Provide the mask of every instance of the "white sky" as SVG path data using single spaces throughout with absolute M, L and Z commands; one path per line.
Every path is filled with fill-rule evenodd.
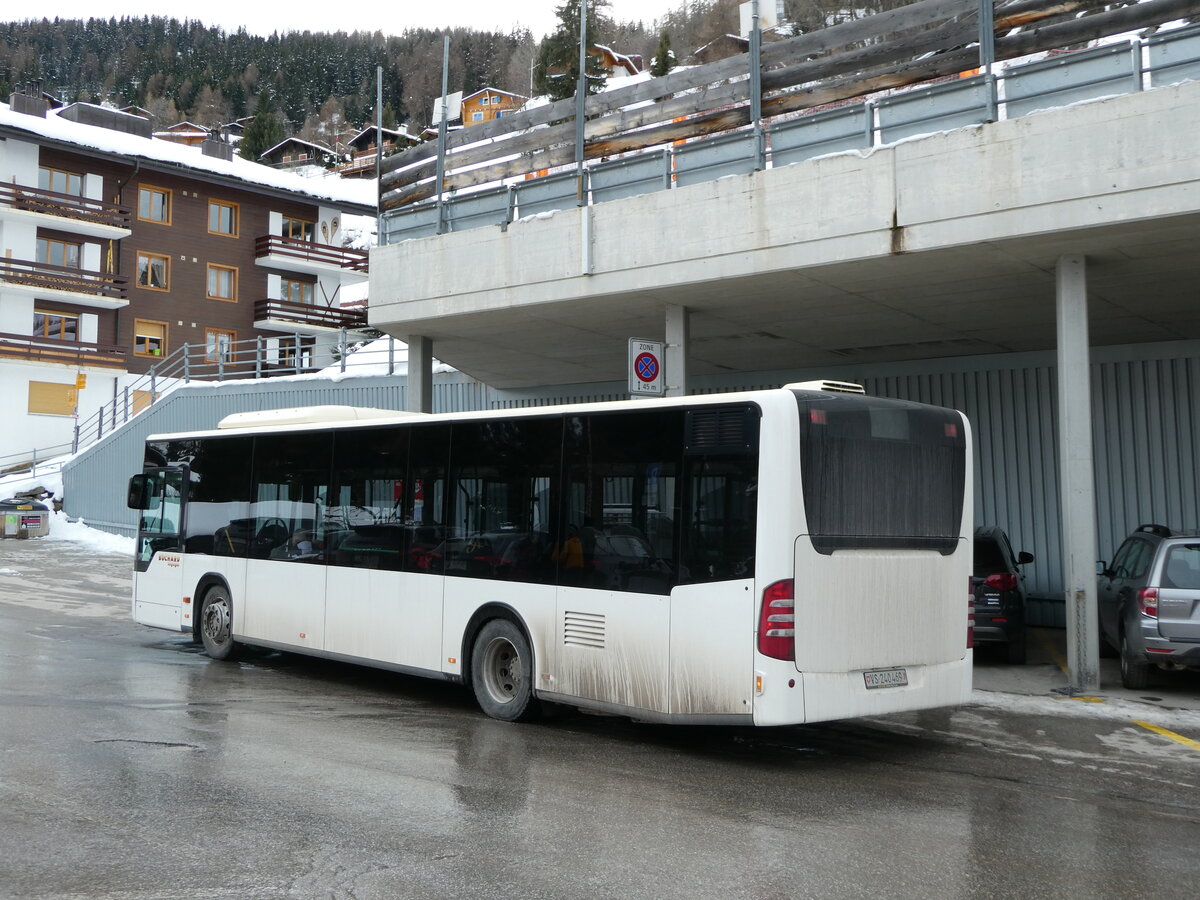
M 116 0 L 108 4 L 97 4 L 92 0 L 57 0 L 41 14 L 18 15 L 14 9 L 0 14 L 0 19 L 11 20 L 28 17 L 90 18 L 153 15 L 182 19 L 189 18 L 232 31 L 241 26 L 254 33 L 267 34 L 277 30 L 294 31 L 380 30 L 386 33 L 399 33 L 414 27 L 435 28 L 459 26 L 506 32 L 516 25 L 530 28 L 539 39 L 556 25 L 555 9 L 563 0 L 422 0 L 368 0 L 344 4 L 298 0 L 283 4 L 222 0 L 210 0 L 203 4 L 134 0 Z M 611 0 L 610 13 L 617 21 L 640 20 L 648 23 L 682 4 L 684 0 Z

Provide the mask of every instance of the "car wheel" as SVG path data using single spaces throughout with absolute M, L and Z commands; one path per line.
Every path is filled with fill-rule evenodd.
M 238 647 L 232 636 L 232 606 L 227 589 L 220 586 L 214 586 L 207 591 L 202 602 L 199 623 L 200 636 L 206 653 L 214 660 L 228 660 L 235 657 Z
M 1149 684 L 1150 665 L 1139 659 L 1135 659 L 1126 634 L 1122 632 L 1120 642 L 1120 664 L 1122 683 L 1125 688 L 1133 690 L 1145 689 Z
M 532 653 L 527 640 L 516 624 L 506 619 L 493 619 L 485 624 L 479 633 L 472 648 L 471 663 L 471 679 L 473 691 L 481 710 L 491 717 L 507 721 L 526 721 L 536 717 L 539 711 L 539 706 L 532 693 Z

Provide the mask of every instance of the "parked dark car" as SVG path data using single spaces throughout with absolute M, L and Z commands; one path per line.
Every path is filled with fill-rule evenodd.
M 979 526 L 974 534 L 974 638 L 976 643 L 1003 643 L 1009 663 L 1024 664 L 1026 659 L 1026 640 L 1025 625 L 1026 591 L 1021 566 L 1033 562 L 1034 556 L 1027 552 L 1014 553 L 1004 530 L 994 526 Z
M 1140 525 L 1119 547 L 1111 563 L 1100 562 L 1097 587 L 1101 642 L 1120 655 L 1122 683 L 1127 689 L 1145 689 L 1153 666 L 1163 669 L 1200 669 L 1200 532 L 1177 533 L 1159 524 Z

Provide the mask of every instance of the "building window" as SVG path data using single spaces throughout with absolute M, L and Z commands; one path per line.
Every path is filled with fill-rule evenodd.
M 293 336 L 279 338 L 277 363 L 283 366 L 297 368 L 305 368 L 311 365 L 313 349 L 316 341 L 310 337 Z
M 208 231 L 211 233 L 237 237 L 239 232 L 239 205 L 235 203 L 215 200 L 209 200 L 209 209 Z
M 68 341 L 77 341 L 79 333 L 79 319 L 77 315 L 43 310 L 34 310 L 33 336 Z
M 481 97 L 479 101 L 480 105 L 488 105 L 490 101 L 490 97 L 486 96 Z
M 142 220 L 156 222 L 164 224 L 171 224 L 171 191 L 151 186 L 139 185 L 139 197 L 138 218 Z
M 232 355 L 232 346 L 236 339 L 236 333 L 228 330 L 210 328 L 205 330 L 206 352 L 206 361 L 211 362 L 230 363 Z
M 166 355 L 167 335 L 167 325 L 163 323 L 137 319 L 135 322 L 134 355 L 159 357 Z
M 83 177 L 78 174 L 45 167 L 39 167 L 39 187 L 42 189 L 75 196 L 82 196 L 83 190 Z
M 137 283 L 139 287 L 155 290 L 169 290 L 170 260 L 168 256 L 138 250 L 137 257 Z
M 36 244 L 37 262 L 45 264 L 74 268 L 79 268 L 81 255 L 81 245 L 56 239 L 38 238 Z
M 33 414 L 67 416 L 75 415 L 78 393 L 74 384 L 65 384 L 30 381 L 28 387 L 28 413 Z
M 281 237 L 312 242 L 315 237 L 315 222 L 284 216 L 282 220 Z
M 290 302 L 311 305 L 314 301 L 314 283 L 295 280 L 283 279 L 281 283 L 281 299 Z
M 472 113 L 472 121 L 482 121 L 484 115 L 482 111 L 477 111 Z
M 237 268 L 213 264 L 209 264 L 207 270 L 207 296 L 211 299 L 217 299 L 229 301 L 237 301 L 237 288 L 238 272 Z

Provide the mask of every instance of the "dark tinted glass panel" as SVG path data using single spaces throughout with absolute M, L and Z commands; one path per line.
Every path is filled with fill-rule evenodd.
M 820 554 L 851 548 L 931 549 L 947 555 L 955 551 L 962 516 L 966 461 L 964 429 L 959 415 L 953 411 L 901 401 L 859 397 L 815 397 L 798 391 L 801 440 L 801 471 L 805 509 L 812 543 Z
M 680 570 L 680 582 L 694 583 L 753 577 L 757 499 L 757 455 L 688 457 L 684 496 L 683 551 Z
M 255 438 L 252 499 L 250 513 L 253 531 L 248 548 L 248 556 L 307 563 L 325 563 L 325 511 L 329 494 L 332 434 L 316 433 L 265 435 Z
M 402 563 L 404 570 L 441 574 L 444 557 L 441 548 L 452 533 L 447 521 L 447 471 L 450 447 L 450 425 L 435 425 L 411 428 L 409 447 L 409 474 L 405 488 L 403 519 L 410 527 L 406 533 Z
M 254 441 L 248 437 L 186 439 L 156 446 L 156 450 L 169 465 L 186 466 L 188 471 L 188 491 L 184 546 L 187 552 L 234 556 L 246 556 L 253 533 L 249 518 L 250 484 L 250 467 Z
M 666 594 L 676 582 L 678 549 L 677 525 L 680 519 L 678 474 L 683 443 L 683 411 L 654 411 L 567 417 L 564 437 L 566 470 L 563 531 L 554 551 L 560 584 L 592 587 L 609 590 Z
M 554 584 L 555 570 L 554 547 L 551 540 L 551 518 L 558 487 L 562 440 L 562 418 L 544 419 L 503 419 L 498 421 L 455 424 L 452 441 L 452 480 L 449 498 L 451 532 L 433 553 L 440 557 L 445 574 L 536 583 Z
M 398 571 L 404 569 L 405 543 L 414 524 L 405 515 L 405 494 L 408 460 L 409 428 L 388 428 L 336 433 L 334 440 L 334 482 L 324 517 L 324 543 L 329 563 L 335 565 Z
M 1004 573 L 1010 570 L 1000 544 L 994 537 L 976 537 L 974 543 L 974 571 L 976 575 L 982 575 Z

